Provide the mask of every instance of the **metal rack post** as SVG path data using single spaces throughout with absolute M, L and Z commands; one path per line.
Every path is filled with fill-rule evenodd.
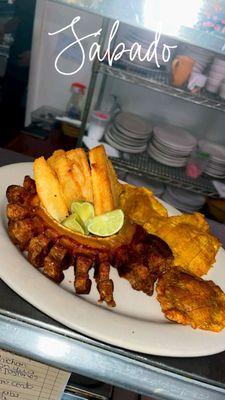
M 78 140 L 78 146 L 79 148 L 82 144 L 82 139 L 85 132 L 90 110 L 92 103 L 95 88 L 98 75 L 99 67 L 100 62 L 97 57 L 96 57 L 93 63 L 91 77 L 88 89 L 85 105 L 83 115 L 82 117 L 81 130 Z M 99 44 L 101 47 L 101 57 L 104 50 L 104 44 L 106 36 L 108 31 L 109 22 L 110 20 L 104 16 L 102 24 L 102 30 L 101 35 L 99 39 Z

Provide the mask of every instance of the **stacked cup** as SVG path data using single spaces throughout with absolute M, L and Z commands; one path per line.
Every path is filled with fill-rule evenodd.
M 221 83 L 220 90 L 219 94 L 221 98 L 223 98 L 225 101 L 225 81 L 224 79 Z
M 207 91 L 208 91 L 212 93 L 216 93 L 218 92 L 220 87 L 221 87 L 221 91 L 220 96 L 224 98 L 225 98 L 225 84 L 222 84 L 222 82 L 225 78 L 225 59 L 221 59 L 216 57 L 213 62 L 211 68 L 209 72 L 208 78 L 206 86 Z

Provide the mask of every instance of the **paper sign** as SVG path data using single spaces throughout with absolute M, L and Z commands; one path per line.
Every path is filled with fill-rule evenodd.
M 61 399 L 70 375 L 70 373 L 49 366 L 14 354 L 6 351 L 0 350 L 0 400 L 10 400 L 14 399 L 25 400 L 56 400 Z

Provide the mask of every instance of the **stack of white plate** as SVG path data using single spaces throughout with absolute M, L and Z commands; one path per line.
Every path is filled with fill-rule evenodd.
M 145 151 L 147 147 L 147 142 L 149 141 L 152 131 L 152 125 L 148 122 L 147 122 L 142 118 L 137 115 L 128 112 L 124 112 L 117 115 L 113 122 L 109 127 L 106 132 L 105 137 L 106 142 L 118 150 L 129 153 L 141 153 Z
M 196 146 L 197 142 L 195 138 L 191 134 L 185 130 L 174 126 L 156 126 L 153 130 L 152 138 L 148 147 L 148 153 L 150 157 L 159 162 L 165 165 L 176 167 L 182 167 L 186 165 L 190 154 Z
M 162 183 L 143 177 L 138 176 L 133 174 L 127 174 L 126 179 L 127 183 L 140 187 L 144 187 L 148 188 L 152 191 L 155 196 L 160 197 L 162 196 L 165 190 L 165 185 Z
M 211 68 L 209 72 L 206 88 L 209 92 L 216 93 L 217 93 L 222 83 L 225 78 L 225 60 L 216 57 L 213 61 Z M 222 92 L 224 94 L 225 93 L 223 89 Z M 224 98 L 224 95 L 220 96 Z
M 210 158 L 208 163 L 204 171 L 207 175 L 217 178 L 224 179 L 225 177 L 225 146 L 219 145 L 215 143 L 204 140 L 199 140 L 198 146 L 201 151 L 209 154 Z
M 205 197 L 201 195 L 190 192 L 186 190 L 170 186 L 167 186 L 166 190 L 162 197 L 164 201 L 165 201 L 173 206 L 178 209 L 184 212 L 191 213 L 198 211 L 204 205 L 205 201 Z

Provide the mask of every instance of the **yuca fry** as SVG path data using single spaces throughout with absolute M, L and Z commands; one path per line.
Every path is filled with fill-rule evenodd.
M 109 173 L 109 168 L 107 156 L 103 145 L 91 149 L 89 153 L 89 158 L 91 166 L 91 173 L 93 192 L 94 202 L 95 214 L 98 215 L 111 211 L 116 208 L 115 193 L 113 196 L 112 185 L 113 185 L 112 180 L 111 173 Z
M 44 158 L 45 157 L 40 157 L 34 161 L 34 174 L 36 185 L 38 195 L 43 205 L 51 216 L 59 222 L 63 221 L 68 215 L 68 209 L 63 197 L 61 193 L 60 185 L 58 180 L 54 174 L 52 170 Z
M 123 186 L 118 180 L 115 170 L 111 161 L 111 160 L 108 159 L 108 171 L 110 179 L 111 188 L 113 196 L 114 203 L 116 209 L 119 205 L 119 197 L 123 190 Z
M 81 187 L 79 183 L 73 179 L 73 176 L 70 163 L 66 156 L 66 153 L 62 151 L 60 152 L 58 151 L 53 154 L 52 158 L 48 159 L 49 164 L 51 165 L 55 172 L 58 178 L 63 196 L 69 210 L 72 202 L 78 200 L 82 199 L 82 192 Z
M 56 150 L 52 155 L 52 156 L 47 159 L 47 162 L 51 168 L 54 172 L 55 174 L 55 161 L 57 157 L 63 156 L 65 155 L 65 151 L 60 149 L 61 150 Z
M 74 180 L 78 182 L 81 188 L 82 194 L 82 200 L 88 201 L 89 202 L 93 202 L 93 194 L 91 178 L 91 171 L 88 162 L 86 154 L 84 150 L 80 148 L 79 147 L 78 149 L 67 151 L 66 155 L 67 159 L 71 162 L 72 170 L 72 172 Z

